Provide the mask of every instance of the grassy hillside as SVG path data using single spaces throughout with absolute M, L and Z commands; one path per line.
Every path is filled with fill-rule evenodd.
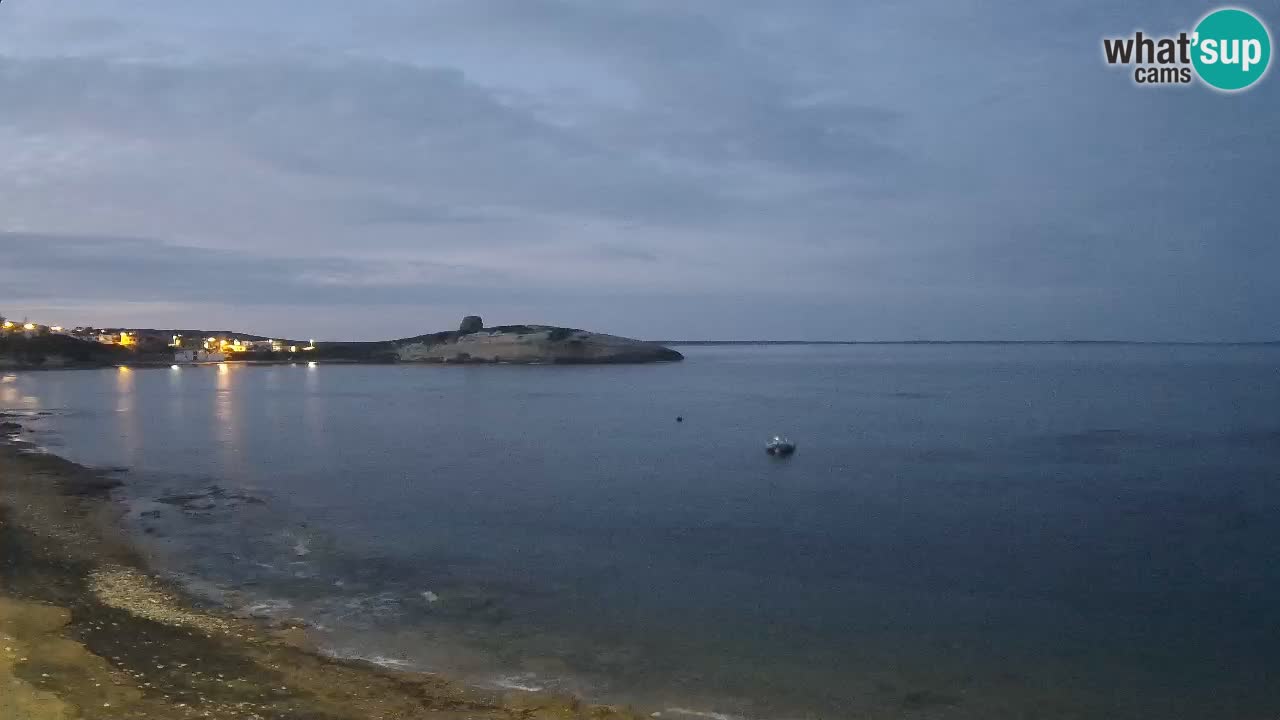
M 85 341 L 62 335 L 42 335 L 28 338 L 16 333 L 6 333 L 0 336 L 0 367 L 54 367 L 70 365 L 90 365 L 111 364 L 128 361 L 136 356 L 126 348 Z

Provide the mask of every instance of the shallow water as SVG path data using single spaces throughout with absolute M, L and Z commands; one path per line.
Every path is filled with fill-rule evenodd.
M 93 465 L 127 467 L 131 522 L 162 568 L 182 574 L 193 590 L 257 616 L 308 619 L 333 653 L 458 674 L 481 683 L 576 690 L 598 699 L 762 718 L 811 717 L 1263 718 L 1280 713 L 1280 565 L 1280 347 L 886 345 L 841 347 L 689 347 L 683 364 L 603 367 L 231 366 L 13 374 L 0 379 L 0 407 L 55 411 L 38 439 L 56 452 Z M 781 462 L 764 455 L 763 442 L 778 431 L 799 442 L 797 455 Z

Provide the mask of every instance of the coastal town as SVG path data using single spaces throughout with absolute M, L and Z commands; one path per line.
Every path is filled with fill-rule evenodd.
M 16 321 L 0 316 L 0 338 L 20 337 L 30 339 L 59 336 L 111 348 L 131 350 L 137 353 L 170 360 L 175 364 L 214 363 L 280 354 L 312 353 L 317 349 L 314 340 L 302 341 L 267 338 L 237 333 L 192 331 L 182 332 L 125 328 L 99 328 L 84 326 L 69 328 L 58 325 L 48 325 L 28 320 Z

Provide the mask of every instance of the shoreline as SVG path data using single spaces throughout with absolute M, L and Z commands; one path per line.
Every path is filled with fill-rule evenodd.
M 398 671 L 366 662 L 329 657 L 306 643 L 303 627 L 252 621 L 206 609 L 150 571 L 120 523 L 123 509 L 110 495 L 122 482 L 8 436 L 0 437 L 0 627 L 0 717 L 28 720 L 230 718 L 351 720 L 421 718 L 638 720 L 641 716 L 628 709 L 584 703 L 577 698 L 546 692 L 484 690 L 433 674 Z M 22 425 L 22 414 L 0 413 L 0 421 Z
M 550 361 L 474 360 L 463 361 L 447 360 L 420 360 L 404 361 L 373 359 L 368 360 L 341 358 L 313 359 L 234 359 L 218 361 L 176 362 L 168 360 L 143 360 L 75 363 L 46 365 L 42 364 L 19 365 L 0 363 L 0 372 L 46 372 L 111 369 L 115 368 L 142 369 L 205 368 L 223 366 L 389 366 L 457 367 L 498 366 L 527 367 L 546 367 L 550 366 L 571 367 L 614 365 L 669 364 L 675 360 L 582 362 L 561 360 Z

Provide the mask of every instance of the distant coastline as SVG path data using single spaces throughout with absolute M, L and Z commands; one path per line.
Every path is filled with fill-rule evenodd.
M 648 341 L 572 328 L 548 325 L 503 325 L 486 327 L 479 316 L 466 316 L 457 329 L 391 340 L 371 341 L 328 341 L 275 339 L 258 334 L 230 331 L 46 326 L 24 320 L 20 323 L 0 318 L 0 369 L 68 369 L 132 365 L 140 367 L 235 362 L 260 364 L 310 362 L 382 364 L 403 363 L 466 364 L 598 364 L 672 362 L 684 359 L 673 347 L 798 346 L 1054 346 L 1231 347 L 1279 347 L 1280 341 L 1163 341 L 1112 339 L 960 340 L 733 340 L 679 339 Z
M 185 365 L 233 362 L 285 363 L 298 362 L 484 364 L 599 364 L 672 362 L 684 359 L 680 353 L 660 344 L 615 335 L 549 325 L 507 325 L 486 327 L 479 316 L 465 316 L 458 329 L 386 341 L 321 342 L 270 338 L 247 333 L 223 331 L 75 327 L 70 329 L 27 322 L 4 321 L 0 336 L 0 369 L 40 369 L 131 365 L 146 366 Z

